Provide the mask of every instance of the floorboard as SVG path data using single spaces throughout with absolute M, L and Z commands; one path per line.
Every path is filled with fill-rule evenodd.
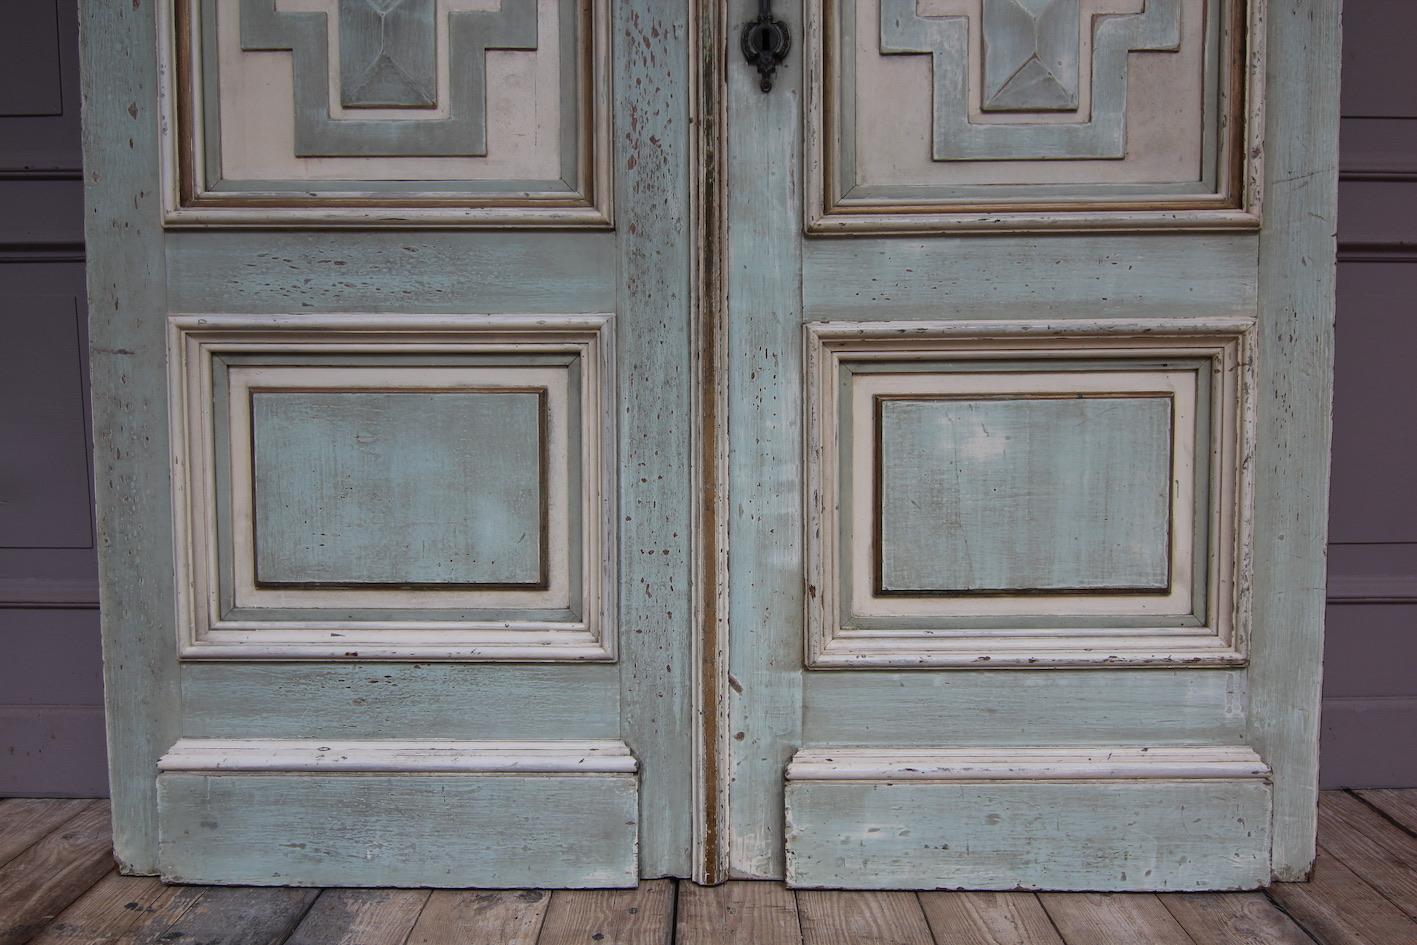
M 536 945 L 550 901 L 550 893 L 534 890 L 482 891 L 435 890 L 430 896 L 408 937 L 407 945 L 446 945 L 451 942 L 460 945 Z
M 92 799 L 51 800 L 47 799 L 16 798 L 0 801 L 0 866 L 4 865 L 52 831 L 94 803 Z
M 646 880 L 637 889 L 615 890 L 558 890 L 552 894 L 538 945 L 663 945 L 671 939 L 674 883 L 668 880 Z
M 293 888 L 207 887 L 179 914 L 169 917 L 169 921 L 147 923 L 135 938 L 135 945 L 169 945 L 173 943 L 190 943 L 204 945 L 283 945 L 320 893 L 318 889 Z
M 1155 894 L 1146 893 L 1042 893 L 1039 899 L 1066 945 L 1132 945 L 1145 941 L 1151 945 L 1194 945 L 1190 937 Z
M 934 939 L 917 895 L 913 892 L 845 891 L 799 890 L 797 896 L 804 945 L 838 945 L 849 942 L 855 945 L 934 945 Z
M 1247 893 L 1187 894 L 1167 894 L 1157 897 L 1197 945 L 1313 945 L 1313 941 L 1297 924 L 1261 892 Z
M 166 886 L 155 877 L 132 877 L 110 872 L 47 926 L 29 945 L 130 945 L 144 926 L 150 922 L 165 922 L 185 911 L 201 892 L 197 887 Z
M 1037 896 L 1028 892 L 921 892 L 919 898 L 936 943 L 952 945 L 1064 945 Z
M 24 945 L 113 868 L 109 805 L 106 801 L 88 805 L 0 868 L 0 945 Z
M 674 942 L 678 945 L 802 945 L 802 933 L 795 894 L 780 884 L 749 881 L 732 881 L 711 888 L 687 883 L 679 883 Z
M 326 889 L 316 899 L 287 940 L 287 945 L 404 945 L 429 896 L 429 890 L 403 889 Z
M 1357 791 L 1357 795 L 1412 834 L 1417 835 L 1417 789 L 1374 789 Z
M 1317 941 L 1323 945 L 1409 945 L 1417 940 L 1417 924 L 1321 846 L 1309 883 L 1275 884 L 1267 894 Z
M 1319 829 L 1321 841 L 1327 850 L 1410 917 L 1417 918 L 1417 838 L 1403 830 L 1356 797 L 1345 792 L 1323 793 L 1319 805 Z

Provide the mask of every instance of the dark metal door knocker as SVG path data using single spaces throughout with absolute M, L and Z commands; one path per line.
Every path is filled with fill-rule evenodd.
M 742 51 L 748 62 L 756 67 L 760 75 L 760 88 L 764 94 L 772 90 L 775 69 L 785 60 L 791 49 L 791 35 L 787 24 L 771 15 L 771 0 L 759 0 L 759 16 L 744 25 L 740 38 Z

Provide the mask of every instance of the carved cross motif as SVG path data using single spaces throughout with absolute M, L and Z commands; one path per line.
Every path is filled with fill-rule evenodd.
M 436 22 L 436 0 L 339 0 L 340 73 L 341 102 L 347 108 L 399 107 L 410 108 L 434 108 L 437 103 Z
M 983 111 L 1075 110 L 1079 103 L 1079 0 L 983 0 L 982 28 L 984 66 Z

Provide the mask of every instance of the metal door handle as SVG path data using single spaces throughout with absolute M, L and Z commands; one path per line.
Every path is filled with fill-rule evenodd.
M 759 15 L 744 25 L 740 38 L 741 49 L 746 60 L 758 70 L 760 77 L 760 90 L 765 93 L 772 91 L 775 69 L 785 60 L 791 49 L 791 35 L 787 24 L 771 15 L 771 0 L 759 0 Z

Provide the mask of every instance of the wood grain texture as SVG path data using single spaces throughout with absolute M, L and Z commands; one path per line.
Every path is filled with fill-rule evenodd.
M 1064 945 L 1036 894 L 1025 892 L 932 892 L 919 892 L 919 899 L 937 944 L 962 945 Z
M 1253 628 L 1251 652 L 1251 709 L 1248 741 L 1274 769 L 1274 877 L 1279 880 L 1303 879 L 1314 857 L 1330 445 L 1331 436 L 1340 10 L 1339 0 L 1298 0 L 1269 10 L 1265 155 L 1265 217 L 1260 239 L 1257 413 L 1260 417 L 1256 469 Z
M 134 945 L 167 945 L 174 942 L 191 942 L 203 945 L 282 945 L 320 894 L 319 890 L 286 888 L 264 889 L 234 886 L 203 889 L 187 909 L 176 915 L 157 918 L 145 924 L 134 939 Z
M 445 945 L 454 941 L 461 945 L 536 945 L 552 894 L 539 890 L 465 891 L 433 890 L 407 938 L 406 945 Z
M 560 887 L 626 886 L 636 878 L 637 793 L 634 775 L 324 775 L 216 775 L 165 773 L 159 777 L 161 871 L 166 881 L 316 886 L 514 887 L 535 884 Z
M 1376 789 L 1356 791 L 1358 796 L 1410 832 L 1417 834 L 1417 789 Z
M 285 945 L 404 945 L 430 894 L 426 890 L 356 889 L 324 890 L 305 914 L 286 941 Z
M 763 95 L 752 69 L 729 68 L 727 78 L 727 213 L 730 223 L 727 250 L 729 343 L 726 385 L 730 392 L 727 425 L 730 437 L 728 471 L 728 701 L 729 875 L 748 878 L 780 878 L 783 874 L 782 770 L 800 739 L 803 587 L 802 512 L 802 360 L 800 330 L 802 274 L 800 167 L 801 71 L 794 67 L 778 71 L 772 94 Z M 774 12 L 799 36 L 801 17 L 796 4 Z M 737 7 L 728 22 L 729 33 L 736 35 L 746 8 Z
M 36 798 L 11 798 L 0 801 L 0 867 L 8 862 L 45 836 L 77 815 L 94 802 L 88 799 L 57 800 Z
M 0 868 L 0 945 L 24 945 L 113 868 L 109 802 L 95 802 Z
M 62 913 L 33 940 L 29 945 L 131 945 L 149 923 L 166 925 L 187 909 L 203 893 L 200 888 L 167 886 L 154 877 L 124 876 L 112 871 Z
M 949 732 L 951 746 L 1190 745 L 1242 744 L 1244 740 L 1246 689 L 1244 672 L 1227 670 L 1155 670 L 1141 672 L 1121 670 L 1053 670 L 1035 673 L 992 673 L 976 670 L 926 674 L 899 672 L 809 674 L 804 682 L 804 745 L 842 745 L 939 746 L 942 732 Z
M 945 237 L 925 240 L 872 238 L 806 241 L 803 250 L 803 309 L 805 319 L 887 320 L 897 318 L 1016 318 L 1026 311 L 1046 311 L 1049 318 L 1094 318 L 1103 313 L 1131 317 L 1188 315 L 1207 316 L 1253 312 L 1257 297 L 1255 266 L 1258 245 L 1254 234 L 1219 234 L 1197 239 L 1172 233 L 1147 236 L 1076 236 L 1065 239 L 1035 236 Z
M 691 874 L 694 789 L 692 687 L 694 660 L 692 579 L 694 498 L 690 495 L 693 417 L 690 294 L 691 236 L 689 197 L 689 101 L 688 4 L 658 0 L 630 0 L 615 4 L 612 32 L 616 38 L 614 86 L 623 97 L 615 111 L 617 210 L 630 224 L 619 229 L 620 280 L 616 300 L 619 377 L 620 517 L 621 574 L 618 631 L 623 642 L 621 675 L 623 736 L 642 765 L 641 873 L 646 877 Z
M 172 514 L 169 496 L 167 386 L 162 370 L 166 340 L 160 315 L 168 310 L 158 167 L 159 129 L 155 3 L 115 4 L 100 0 L 83 0 L 80 7 L 87 264 L 96 518 L 98 537 L 101 620 L 105 651 L 123 656 L 104 661 L 115 853 L 128 872 L 154 873 L 156 852 L 156 795 L 151 766 L 177 735 L 180 715 L 175 652 L 172 553 Z
M 1187 896 L 1169 894 L 1158 897 L 1169 912 L 1186 931 L 1196 945 L 1311 945 L 1312 940 L 1297 924 L 1262 893 L 1238 893 L 1234 894 L 1198 894 Z
M 955 889 L 1152 890 L 1253 889 L 1268 879 L 1269 785 L 1259 780 L 1178 781 L 1138 779 L 1088 782 L 790 781 L 787 787 L 787 882 L 795 887 Z
M 830 893 L 804 889 L 797 893 L 803 945 L 835 945 L 849 941 L 858 945 L 934 945 L 935 941 L 916 895 L 909 892 L 848 892 Z
M 756 881 L 731 881 L 711 887 L 679 883 L 676 913 L 675 945 L 801 945 L 802 937 L 795 894 L 778 884 Z
M 1396 945 L 1413 941 L 1417 934 L 1417 923 L 1399 909 L 1338 859 L 1320 847 L 1309 880 L 1305 882 L 1282 882 L 1269 887 L 1268 894 L 1282 909 L 1324 945 Z
M 171 311 L 207 311 L 219 299 L 222 311 L 234 313 L 304 312 L 510 313 L 515 312 L 568 313 L 615 310 L 616 241 L 610 234 L 547 233 L 525 238 L 508 238 L 505 233 L 423 232 L 416 241 L 402 233 L 325 231 L 317 242 L 300 233 L 215 231 L 171 234 L 168 243 Z
M 1154 894 L 1115 894 L 1075 893 L 1071 894 L 1043 894 L 1038 897 L 1067 945 L 1131 945 L 1138 942 L 1146 942 L 1150 945 L 1196 945 Z
M 660 945 L 671 940 L 674 883 L 666 880 L 646 880 L 635 889 L 610 891 L 569 890 L 553 892 L 537 945 L 584 945 L 589 942 L 595 945 Z
M 1325 792 L 1319 796 L 1318 826 L 1325 849 L 1336 857 L 1394 904 L 1417 920 L 1417 838 L 1397 826 L 1357 798 L 1345 792 Z

